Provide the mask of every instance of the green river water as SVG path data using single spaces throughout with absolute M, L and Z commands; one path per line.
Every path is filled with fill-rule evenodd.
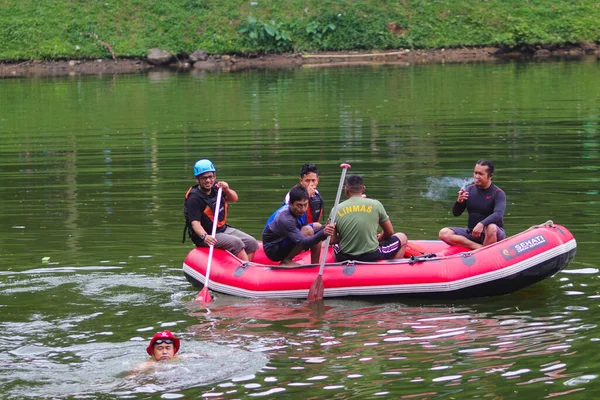
M 599 317 L 600 296 L 599 265 L 594 249 L 600 240 L 600 65 L 595 61 L 574 62 L 355 67 L 211 73 L 153 71 L 143 75 L 75 77 L 0 80 L 0 398 L 339 398 L 451 399 L 592 398 L 600 394 Z M 259 238 L 265 221 L 297 179 L 300 165 L 311 160 L 321 171 L 320 191 L 329 210 L 337 189 L 341 161 L 353 164 L 351 172 L 364 175 L 368 195 L 383 202 L 396 229 L 415 239 L 435 239 L 440 227 L 465 225 L 466 217 L 453 218 L 450 211 L 458 188 L 470 178 L 476 160 L 489 157 L 497 166 L 494 182 L 507 192 L 506 230 L 509 236 L 550 219 L 567 227 L 578 240 L 577 256 L 565 271 L 516 293 L 504 296 L 444 302 L 390 297 L 326 300 L 320 309 L 298 300 L 254 300 L 218 295 L 209 309 L 193 304 L 197 291 L 185 280 L 180 267 L 192 243 L 181 244 L 183 195 L 193 182 L 192 166 L 199 158 L 211 158 L 219 174 L 241 197 L 229 210 L 229 223 Z M 145 347 L 150 336 L 167 328 L 182 338 L 182 360 L 139 374 L 130 371 L 146 359 Z

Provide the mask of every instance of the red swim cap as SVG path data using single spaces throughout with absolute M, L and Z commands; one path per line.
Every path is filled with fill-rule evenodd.
M 172 333 L 168 330 L 164 330 L 164 331 L 156 333 L 151 340 L 147 348 L 147 352 L 151 357 L 153 354 L 153 349 L 154 345 L 157 340 L 171 340 L 173 343 L 175 351 L 174 354 L 178 354 L 177 353 L 180 347 L 180 341 L 178 338 L 174 337 Z

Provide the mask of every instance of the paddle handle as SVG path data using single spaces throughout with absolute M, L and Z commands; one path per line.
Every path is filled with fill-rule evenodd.
M 333 208 L 332 213 L 330 224 L 334 225 L 337 213 L 337 209 L 341 195 L 342 189 L 344 185 L 347 170 L 351 168 L 351 165 L 347 163 L 343 163 L 339 166 L 342 168 L 342 172 Z M 324 268 L 328 250 L 329 245 L 331 240 L 331 236 L 328 236 L 326 240 L 324 250 L 320 260 L 320 266 L 319 275 L 322 275 Z
M 222 188 L 219 187 L 217 195 L 216 205 L 215 206 L 214 219 L 212 229 L 211 236 L 215 237 L 219 219 L 218 221 L 220 207 L 222 196 Z M 209 278 L 212 261 L 214 249 L 214 245 L 209 245 L 209 253 L 208 257 L 206 274 L 205 281 L 205 287 L 208 291 Z

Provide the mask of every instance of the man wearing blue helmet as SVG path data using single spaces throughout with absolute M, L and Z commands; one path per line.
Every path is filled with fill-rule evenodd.
M 186 220 L 186 227 L 184 231 L 184 241 L 186 230 L 197 247 L 206 247 L 211 245 L 228 251 L 245 261 L 251 261 L 259 246 L 257 241 L 251 236 L 227 224 L 228 202 L 237 202 L 239 198 L 236 192 L 224 181 L 216 181 L 216 170 L 212 162 L 207 159 L 201 159 L 194 164 L 194 174 L 197 185 L 192 186 L 186 194 L 184 204 L 184 213 Z M 218 214 L 219 218 L 215 237 L 211 236 L 216 204 L 218 188 L 222 188 L 222 200 Z

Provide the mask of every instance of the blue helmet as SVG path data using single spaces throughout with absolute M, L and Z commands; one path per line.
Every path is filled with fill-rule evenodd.
M 216 170 L 213 164 L 210 160 L 206 159 L 202 159 L 198 161 L 197 161 L 194 166 L 194 175 L 197 176 L 201 175 L 207 172 L 216 172 Z

